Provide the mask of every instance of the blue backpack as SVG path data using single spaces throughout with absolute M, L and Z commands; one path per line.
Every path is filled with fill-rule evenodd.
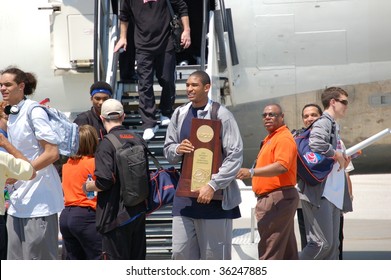
M 334 159 L 312 151 L 309 145 L 309 138 L 312 126 L 315 122 L 303 131 L 294 136 L 295 141 L 297 146 L 297 175 L 305 182 L 309 185 L 314 186 L 319 184 L 323 182 L 331 171 L 333 167 L 334 163 Z M 334 129 L 334 123 L 332 126 L 332 134 Z
M 27 117 L 30 126 L 35 134 L 35 130 L 32 121 L 31 113 L 34 108 L 39 107 L 45 110 L 48 116 L 50 124 L 52 129 L 55 133 L 57 137 L 57 143 L 59 151 L 59 154 L 66 156 L 71 156 L 77 153 L 79 146 L 79 134 L 78 125 L 71 122 L 65 114 L 52 107 L 48 107 L 35 103 L 28 108 Z

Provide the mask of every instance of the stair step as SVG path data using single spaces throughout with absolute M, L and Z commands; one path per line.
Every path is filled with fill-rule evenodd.
M 171 256 L 172 249 L 172 245 L 166 246 L 163 244 L 161 245 L 151 244 L 147 242 L 147 253 L 148 255 L 153 254 L 163 254 L 165 253 L 169 255 L 167 256 Z
M 124 109 L 128 108 L 130 110 L 128 111 L 133 111 L 138 112 L 139 96 L 128 95 L 124 95 L 121 100 L 124 106 Z M 175 103 L 174 107 L 178 107 L 177 106 L 188 102 L 187 94 L 185 95 L 180 95 L 176 94 Z M 159 99 L 157 95 L 155 95 L 156 101 L 155 99 L 156 105 L 158 105 L 160 104 L 160 97 Z M 132 108 L 135 107 L 136 107 L 136 109 Z M 137 108 L 136 106 L 137 104 Z
M 172 239 L 172 233 L 173 232 L 169 231 L 161 232 L 163 231 L 149 232 L 147 230 L 146 234 L 147 238 L 154 239 Z
M 123 87 L 122 88 L 124 97 L 129 97 L 133 96 L 134 97 L 138 97 L 138 85 L 134 83 L 121 83 L 120 81 L 119 86 Z M 176 95 L 179 96 L 186 96 L 186 80 L 177 80 L 175 85 L 176 91 Z M 156 97 L 160 97 L 162 88 L 161 87 L 158 83 L 154 83 L 153 88 L 155 96 Z

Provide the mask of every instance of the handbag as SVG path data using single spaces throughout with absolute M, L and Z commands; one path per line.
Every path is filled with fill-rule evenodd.
M 320 153 L 313 152 L 309 146 L 309 138 L 312 126 L 315 122 L 310 125 L 310 126 L 300 133 L 294 136 L 295 141 L 297 146 L 297 175 L 306 183 L 311 186 L 315 186 L 323 182 L 327 177 L 332 170 L 335 161 L 332 157 L 327 157 Z M 331 134 L 333 135 L 334 131 L 334 125 L 332 122 L 332 130 Z M 330 140 L 331 143 L 331 137 Z
M 149 155 L 157 168 L 155 171 L 150 171 L 149 191 L 149 195 L 147 199 L 147 209 L 146 214 L 149 215 L 155 211 L 166 205 L 172 204 L 174 198 L 180 175 L 178 171 L 174 167 L 170 167 L 166 169 L 163 168 L 153 154 L 147 149 Z
M 148 198 L 147 211 L 147 215 L 148 215 L 159 209 L 163 206 L 167 205 L 172 204 L 175 195 L 176 189 L 179 179 L 179 172 L 173 167 L 166 169 L 160 168 L 150 173 L 150 193 Z
M 167 1 L 167 5 L 170 11 L 171 16 L 172 18 L 170 22 L 171 31 L 171 35 L 173 39 L 174 47 L 175 51 L 178 53 L 183 51 L 184 49 L 182 45 L 181 44 L 181 36 L 183 32 L 183 27 L 181 19 L 175 14 L 171 5 L 170 0 L 165 0 Z

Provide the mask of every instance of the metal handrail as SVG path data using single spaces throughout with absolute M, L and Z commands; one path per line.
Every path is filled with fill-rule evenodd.
M 113 52 L 114 47 L 119 35 L 119 27 L 118 12 L 119 0 L 95 0 L 94 16 L 94 81 L 107 81 L 112 87 L 115 93 L 118 59 L 118 54 Z
M 200 66 L 201 70 L 205 70 L 206 68 L 206 35 L 208 31 L 209 15 L 208 11 L 209 9 L 209 0 L 203 0 L 203 13 L 202 30 L 201 49 L 201 54 L 200 52 L 201 58 Z

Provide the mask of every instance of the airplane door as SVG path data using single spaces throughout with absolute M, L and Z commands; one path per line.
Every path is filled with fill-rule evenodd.
M 49 9 L 53 10 L 51 17 L 51 38 L 52 60 L 52 64 L 55 70 L 74 70 L 78 72 L 93 72 L 93 62 L 94 16 L 94 0 L 73 1 L 71 0 L 55 1 L 49 0 Z

